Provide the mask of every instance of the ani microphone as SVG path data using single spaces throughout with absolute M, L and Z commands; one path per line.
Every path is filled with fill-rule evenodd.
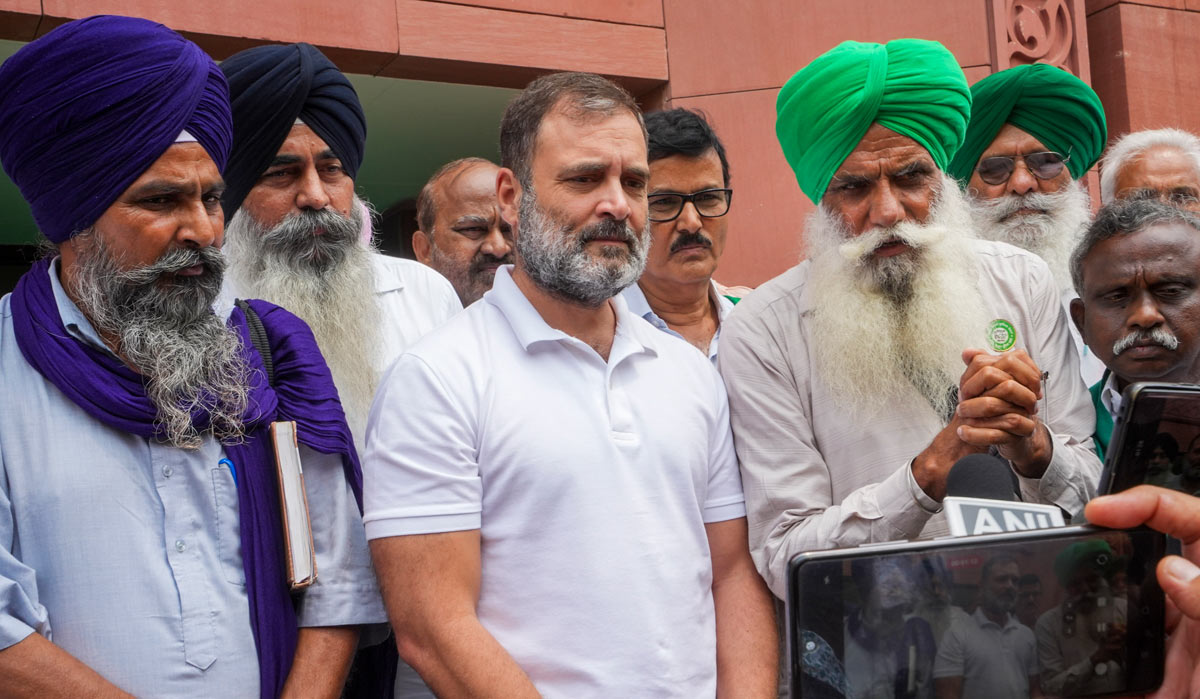
M 954 464 L 947 475 L 946 486 L 947 495 L 943 502 L 951 534 L 958 536 L 1020 531 L 1065 526 L 1061 510 L 1056 506 L 1021 502 L 1017 494 L 1018 481 L 1007 461 L 988 454 L 970 454 Z

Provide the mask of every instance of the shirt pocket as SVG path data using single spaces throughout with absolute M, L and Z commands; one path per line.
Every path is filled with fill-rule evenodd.
M 227 582 L 238 585 L 244 585 L 245 581 L 240 538 L 240 518 L 236 483 L 229 468 L 219 467 L 211 470 L 213 489 L 214 518 L 217 543 L 217 554 L 220 561 L 223 576 Z

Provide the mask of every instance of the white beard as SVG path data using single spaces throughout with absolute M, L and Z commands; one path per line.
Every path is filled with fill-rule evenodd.
M 320 270 L 301 264 L 290 264 L 276 251 L 263 244 L 264 228 L 241 208 L 226 228 L 225 252 L 229 261 L 228 274 L 236 289 L 247 298 L 260 298 L 289 310 L 309 325 L 329 367 L 358 448 L 362 450 L 367 418 L 378 382 L 377 357 L 381 343 L 380 314 L 375 296 L 375 282 L 371 258 L 377 252 L 356 238 L 361 222 L 359 201 L 356 196 L 350 221 L 355 232 L 353 241 L 344 244 L 345 257 L 334 266 Z
M 1048 265 L 1061 292 L 1073 288 L 1070 271 L 1070 257 L 1084 230 L 1091 220 L 1091 202 L 1088 193 L 1076 180 L 1072 181 L 1058 193 L 1021 195 L 1009 194 L 990 200 L 975 198 L 971 199 L 971 209 L 977 232 L 981 238 L 1008 243 L 1032 252 L 1042 258 Z M 1046 212 L 1019 216 L 1011 214 L 1022 208 L 1040 209 Z
M 908 221 L 888 229 L 874 229 L 851 238 L 841 220 L 823 206 L 810 216 L 806 228 L 811 270 L 809 287 L 813 303 L 811 341 L 814 349 L 816 372 L 848 411 L 865 418 L 895 407 L 891 400 L 909 398 L 914 386 L 941 417 L 956 405 L 951 392 L 965 368 L 960 357 L 965 348 L 983 346 L 988 315 L 975 280 L 977 261 L 971 246 L 970 211 L 955 181 L 945 177 L 924 226 Z M 891 258 L 873 259 L 870 252 L 890 237 L 903 239 L 914 249 Z

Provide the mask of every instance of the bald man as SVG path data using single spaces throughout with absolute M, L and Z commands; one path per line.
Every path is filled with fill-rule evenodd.
M 482 297 L 492 286 L 496 270 L 500 265 L 513 263 L 513 244 L 510 225 L 500 215 L 496 199 L 497 165 L 483 158 L 471 157 L 452 161 L 435 172 L 420 192 L 417 204 L 418 229 L 414 234 L 412 242 L 417 259 L 449 279 L 465 308 Z

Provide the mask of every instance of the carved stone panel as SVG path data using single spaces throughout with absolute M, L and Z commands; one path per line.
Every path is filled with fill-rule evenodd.
M 1040 62 L 1052 64 L 1070 71 L 1085 81 L 1091 82 L 1087 50 L 1085 0 L 988 0 L 990 25 L 992 32 L 992 70 L 999 71 L 1018 65 Z

